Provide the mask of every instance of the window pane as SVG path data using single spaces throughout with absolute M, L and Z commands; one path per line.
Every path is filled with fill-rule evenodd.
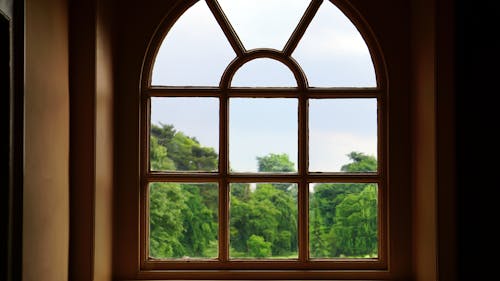
M 235 54 L 227 39 L 204 1 L 199 1 L 185 12 L 175 24 L 165 38 L 156 57 L 152 74 L 152 85 L 173 86 L 218 86 L 223 72 L 231 60 L 235 58 Z
M 149 257 L 164 259 L 175 258 L 216 258 L 218 254 L 218 185 L 213 183 L 158 183 L 150 183 L 149 212 Z
M 298 258 L 298 239 L 297 228 L 298 224 L 297 197 L 297 185 L 289 183 L 232 183 L 230 189 L 230 258 L 271 258 L 275 259 Z
M 378 258 L 378 192 L 376 183 L 317 183 L 310 185 L 309 221 L 310 258 Z
M 287 66 L 276 60 L 265 58 L 261 58 L 259 59 L 255 59 L 244 64 L 235 74 L 232 80 L 232 86 L 235 87 L 296 87 L 297 85 L 294 75 Z
M 348 18 L 336 7 L 328 1 L 324 1 L 297 47 L 293 54 L 293 56 L 299 63 L 304 70 L 310 86 L 315 87 L 376 87 L 376 82 L 375 71 L 367 45 L 356 28 Z
M 297 169 L 298 104 L 296 99 L 289 99 L 279 98 L 274 99 L 266 98 L 234 98 L 230 99 L 229 138 L 229 148 L 230 170 L 233 172 L 295 172 Z
M 311 99 L 309 102 L 309 171 L 314 172 L 377 172 L 377 102 L 375 98 L 370 99 Z
M 284 46 L 299 22 L 310 1 L 308 0 L 268 0 L 264 1 L 244 0 L 219 0 L 220 5 L 227 16 L 239 37 L 247 50 L 255 48 L 272 48 L 281 50 Z
M 151 98 L 151 121 L 150 144 L 150 169 L 154 171 L 216 171 L 218 170 L 219 106 L 218 98 L 170 98 L 160 97 L 158 98 Z

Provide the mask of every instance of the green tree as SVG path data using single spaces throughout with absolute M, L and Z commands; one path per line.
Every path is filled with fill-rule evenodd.
M 150 187 L 150 212 L 149 216 L 150 228 L 150 254 L 152 257 L 161 258 L 182 257 L 185 253 L 185 249 L 181 241 L 184 230 L 183 220 L 181 215 L 184 208 L 185 210 L 185 198 L 178 184 L 166 183 L 153 183 Z
M 150 254 L 155 257 L 162 258 L 174 258 L 186 256 L 195 257 L 204 257 L 208 255 L 208 251 L 216 252 L 216 242 L 218 230 L 218 189 L 215 184 L 188 184 L 166 183 L 153 183 L 150 187 Z M 211 148 L 204 147 L 194 138 L 186 136 L 184 133 L 176 131 L 172 125 L 151 125 L 150 148 L 150 165 L 152 170 L 160 171 L 171 170 L 198 170 L 209 171 L 216 170 L 218 162 L 217 153 Z
M 243 185 L 231 186 L 230 232 L 231 238 L 231 247 L 236 251 L 251 257 L 250 249 L 248 247 L 248 241 L 253 234 L 260 237 L 271 244 L 271 249 L 270 256 L 281 256 L 296 253 L 297 249 L 297 203 L 291 192 L 276 188 L 273 184 L 258 184 L 255 190 L 252 191 L 247 185 Z
M 165 147 L 168 152 L 168 157 L 175 163 L 175 170 L 184 171 L 212 171 L 217 170 L 218 164 L 218 154 L 212 147 L 203 147 L 196 138 L 187 136 L 182 132 L 176 131 L 172 125 L 159 124 L 160 126 L 152 124 L 151 127 L 151 138 L 156 138 L 159 145 Z
M 252 256 L 248 247 L 250 237 L 255 236 L 262 237 L 266 242 L 270 243 L 270 251 L 268 257 L 290 255 L 296 254 L 298 246 L 297 231 L 297 191 L 296 184 L 284 183 L 261 183 L 257 184 L 255 190 L 251 190 L 249 184 L 238 184 L 231 184 L 230 236 L 231 234 L 231 246 L 233 250 L 240 253 L 244 256 Z M 289 158 L 287 154 L 274 154 L 272 153 L 265 156 L 257 157 L 259 172 L 295 172 L 295 165 Z
M 278 154 L 271 153 L 261 157 L 257 157 L 258 165 L 258 171 L 261 172 L 287 172 L 285 173 L 295 172 L 295 164 L 291 161 L 286 153 Z M 272 185 L 279 189 L 287 191 L 292 185 L 288 184 L 282 184 L 278 183 Z M 292 194 L 296 194 L 296 189 L 292 190 Z
M 263 258 L 271 256 L 271 244 L 273 243 L 267 242 L 266 242 L 264 238 L 260 236 L 256 235 L 251 235 L 247 242 L 248 247 L 249 251 L 248 252 L 250 257 Z
M 378 251 L 377 214 L 377 192 L 375 184 L 367 184 L 365 188 L 359 193 L 354 193 L 347 195 L 343 201 L 337 207 L 336 215 L 337 223 L 331 228 L 332 235 L 336 240 L 337 245 L 342 245 L 337 254 L 341 256 L 372 256 L 376 255 Z
M 242 200 L 235 196 L 231 196 L 230 221 L 230 236 L 232 252 L 237 251 L 243 253 L 248 253 L 247 242 L 253 232 L 250 226 L 250 221 L 253 216 L 251 215 L 252 206 L 248 199 L 246 200 Z M 234 255 L 233 253 L 230 254 Z
M 295 172 L 295 167 L 294 163 L 290 160 L 288 155 L 284 153 L 282 154 L 277 154 L 271 153 L 267 155 L 262 157 L 257 157 L 258 165 L 258 172 Z
M 217 214 L 217 208 L 211 209 L 206 205 L 201 191 L 211 189 L 217 190 L 216 185 L 203 185 L 199 184 L 195 185 L 186 184 L 182 184 L 182 188 L 185 198 L 185 207 L 181 213 L 182 223 L 184 230 L 181 240 L 182 245 L 186 248 L 186 255 L 193 257 L 206 257 L 207 255 L 206 251 L 212 243 L 211 242 L 216 240 L 218 231 Z
M 377 212 L 376 189 L 375 184 L 353 183 L 323 183 L 316 185 L 310 196 L 310 228 L 311 254 L 316 257 L 328 257 L 372 255 L 377 253 Z M 377 171 L 377 162 L 375 157 L 358 152 L 352 152 L 348 155 L 351 162 L 342 166 L 341 171 L 346 172 L 362 172 Z
M 349 163 L 341 167 L 341 171 L 346 172 L 372 172 L 377 171 L 377 161 L 375 157 L 359 152 L 352 152 L 348 154 L 348 156 L 352 162 Z
M 155 171 L 168 170 L 175 170 L 175 165 L 173 161 L 167 155 L 167 149 L 165 146 L 158 144 L 158 138 L 154 136 L 151 136 L 150 141 L 150 166 L 151 170 Z

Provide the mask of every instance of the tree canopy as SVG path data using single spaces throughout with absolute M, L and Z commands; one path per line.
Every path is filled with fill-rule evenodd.
M 187 257 L 216 258 L 218 253 L 218 185 L 214 183 L 151 183 L 149 190 L 150 257 L 159 258 L 182 258 Z M 298 220 L 297 183 L 230 183 L 230 256 L 234 258 L 285 258 L 298 256 Z M 310 252 L 312 257 L 355 257 L 376 256 L 378 252 L 377 193 L 377 185 L 368 183 L 321 183 L 315 185 L 310 194 L 310 228 Z M 196 138 L 188 136 L 177 130 L 171 125 L 151 125 L 150 144 L 150 169 L 157 171 L 216 171 L 218 167 L 218 154 L 213 148 L 202 146 Z M 289 159 L 289 155 L 273 153 L 255 158 L 260 172 L 276 172 L 291 173 L 295 172 L 295 163 Z M 377 163 L 375 157 L 352 151 L 349 155 L 350 162 L 342 166 L 342 172 L 359 172 L 376 171 Z

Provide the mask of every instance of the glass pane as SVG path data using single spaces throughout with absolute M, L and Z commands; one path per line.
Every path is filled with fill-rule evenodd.
M 294 75 L 287 66 L 276 60 L 265 58 L 261 58 L 259 59 L 255 59 L 244 64 L 235 74 L 232 80 L 232 86 L 235 87 L 296 87 L 297 85 Z
M 376 80 L 374 68 L 368 48 L 364 40 L 356 28 L 348 18 L 336 7 L 328 1 L 324 1 L 297 47 L 293 54 L 293 56 L 303 68 L 308 80 L 310 86 L 315 87 L 376 87 Z
M 192 258 L 218 258 L 218 185 L 214 183 L 158 183 L 150 183 L 149 206 L 149 256 L 162 259 L 179 258 L 187 259 Z
M 309 171 L 314 172 L 377 172 L 377 101 L 373 98 L 366 99 L 311 99 L 309 102 Z
M 294 172 L 297 170 L 298 120 L 298 104 L 296 99 L 289 99 L 279 98 L 274 99 L 268 98 L 235 98 L 230 99 L 229 110 L 229 150 L 230 170 L 233 172 Z
M 282 259 L 298 257 L 298 235 L 297 230 L 298 222 L 297 199 L 297 184 L 287 183 L 232 183 L 230 187 L 230 258 L 265 258 Z
M 204 1 L 199 1 L 185 12 L 173 26 L 163 41 L 155 60 L 152 75 L 152 85 L 175 86 L 218 86 L 223 72 L 231 60 L 235 58 L 235 54 L 227 39 Z
M 217 98 L 173 98 L 159 97 L 157 98 L 151 98 L 151 121 L 150 144 L 150 169 L 154 171 L 218 171 L 219 119 L 219 103 Z
M 268 0 L 264 1 L 244 0 L 218 0 L 221 6 L 242 42 L 247 50 L 255 48 L 273 48 L 279 50 L 283 48 L 300 20 L 308 5 L 311 0 Z
M 378 258 L 378 188 L 376 183 L 314 183 L 310 185 L 309 208 L 309 224 L 310 258 Z

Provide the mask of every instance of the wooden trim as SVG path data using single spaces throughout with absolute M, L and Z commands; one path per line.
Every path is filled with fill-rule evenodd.
M 261 58 L 267 58 L 274 59 L 281 62 L 287 66 L 291 70 L 294 75 L 297 82 L 297 86 L 300 90 L 304 90 L 308 88 L 306 76 L 303 71 L 297 63 L 297 62 L 290 57 L 286 56 L 281 52 L 271 49 L 262 48 L 258 49 L 254 49 L 250 51 L 243 54 L 235 59 L 231 62 L 223 73 L 219 87 L 222 89 L 227 89 L 231 87 L 230 84 L 233 77 L 236 71 L 244 64 L 254 59 Z
M 297 97 L 300 95 L 305 95 L 310 98 L 377 98 L 386 94 L 381 90 L 374 88 L 316 88 L 300 89 L 297 87 L 263 87 L 231 88 L 228 94 L 231 97 L 251 97 L 274 98 L 284 98 Z M 143 98 L 152 97 L 220 97 L 224 91 L 218 88 L 196 87 L 160 87 L 156 86 L 143 90 Z
M 230 239 L 229 226 L 229 215 L 230 193 L 228 177 L 229 173 L 229 106 L 228 95 L 226 91 L 223 91 L 220 100 L 220 107 L 219 143 L 220 144 L 219 151 L 219 171 L 220 175 L 219 188 L 220 199 L 219 200 L 219 257 L 221 262 L 227 262 L 229 259 L 229 243 Z
M 304 280 L 322 280 L 326 279 L 331 280 L 391 280 L 391 276 L 389 272 L 385 270 L 344 270 L 342 271 L 332 270 L 260 270 L 244 269 L 246 270 L 193 270 L 148 270 L 142 271 L 137 274 L 137 278 L 142 279 L 151 279 L 160 280 L 164 279 L 179 280 L 189 279 L 194 280 L 204 280 L 208 279 L 213 280 L 287 280 L 295 279 Z
M 239 259 L 234 258 L 226 261 L 219 261 L 215 259 L 188 259 L 190 260 L 174 259 L 165 260 L 151 259 L 147 260 L 144 264 L 141 271 L 156 270 L 192 270 L 196 271 L 205 270 L 296 270 L 367 270 L 387 270 L 387 264 L 378 258 L 368 259 L 361 258 L 357 259 L 344 259 L 340 258 L 332 259 L 309 259 L 303 262 L 300 257 L 295 259 Z

